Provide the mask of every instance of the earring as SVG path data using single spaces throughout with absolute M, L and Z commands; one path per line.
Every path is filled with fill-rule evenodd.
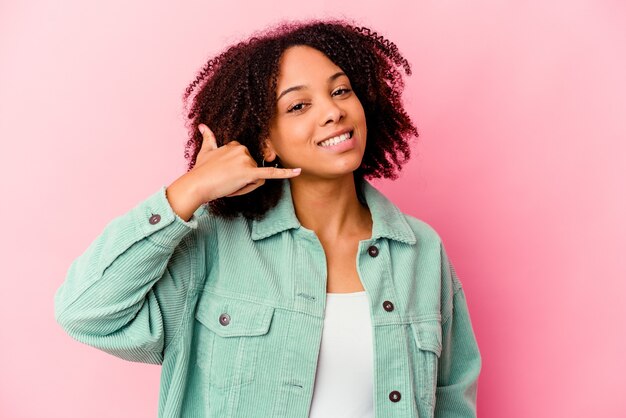
M 264 162 L 265 164 L 265 161 L 263 157 L 262 163 L 262 167 L 265 167 Z M 276 169 L 278 167 L 278 163 L 276 163 L 275 166 Z

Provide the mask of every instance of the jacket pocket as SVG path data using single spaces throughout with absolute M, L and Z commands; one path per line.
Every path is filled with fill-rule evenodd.
M 195 316 L 197 321 L 195 330 L 198 334 L 196 340 L 196 363 L 203 371 L 209 384 L 220 389 L 229 389 L 251 383 L 255 378 L 256 360 L 260 342 L 268 332 L 275 308 L 231 296 L 220 295 L 209 291 L 204 291 L 200 296 Z
M 414 373 L 417 374 L 415 381 L 418 385 L 417 391 L 420 401 L 426 404 L 432 409 L 435 405 L 435 398 L 437 383 L 437 375 L 439 358 L 442 351 L 442 333 L 440 321 L 422 321 L 410 323 L 415 343 Z

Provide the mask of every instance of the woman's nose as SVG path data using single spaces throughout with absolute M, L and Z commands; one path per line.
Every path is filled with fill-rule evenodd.
M 321 127 L 329 123 L 336 123 L 340 121 L 345 115 L 345 110 L 335 101 L 331 97 L 323 102 L 323 111 L 321 121 Z

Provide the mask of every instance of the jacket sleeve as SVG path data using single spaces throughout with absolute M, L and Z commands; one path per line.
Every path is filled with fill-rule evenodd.
M 449 287 L 451 313 L 442 319 L 442 352 L 439 360 L 434 418 L 468 418 L 477 416 L 476 407 L 478 378 L 480 373 L 482 360 L 472 326 L 464 291 L 452 265 L 448 259 L 442 246 L 442 271 L 444 279 L 444 288 Z
M 167 200 L 164 187 L 123 215 L 113 219 L 83 253 L 70 266 L 65 280 L 55 294 L 54 307 L 56 320 L 69 335 L 77 340 L 129 361 L 162 364 L 164 348 L 179 327 L 193 268 L 189 253 L 180 241 L 198 226 L 197 211 L 187 223 L 175 213 Z M 185 268 L 169 269 L 168 262 L 174 262 Z

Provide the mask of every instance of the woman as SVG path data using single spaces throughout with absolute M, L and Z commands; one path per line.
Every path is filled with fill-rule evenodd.
M 476 391 L 481 362 L 462 288 L 437 233 L 424 222 L 403 213 L 363 177 L 394 177 L 409 156 L 408 140 L 418 133 L 401 105 L 402 77 L 395 67 L 401 64 L 408 75 L 411 69 L 394 44 L 367 29 L 340 22 L 313 22 L 284 24 L 234 46 L 209 62 L 185 92 L 186 101 L 196 89 L 189 112 L 190 136 L 186 151 L 190 170 L 167 187 L 163 187 L 126 214 L 116 218 L 73 264 L 55 299 L 56 319 L 72 337 L 119 357 L 163 366 L 159 407 L 160 417 L 467 417 L 476 416 Z

